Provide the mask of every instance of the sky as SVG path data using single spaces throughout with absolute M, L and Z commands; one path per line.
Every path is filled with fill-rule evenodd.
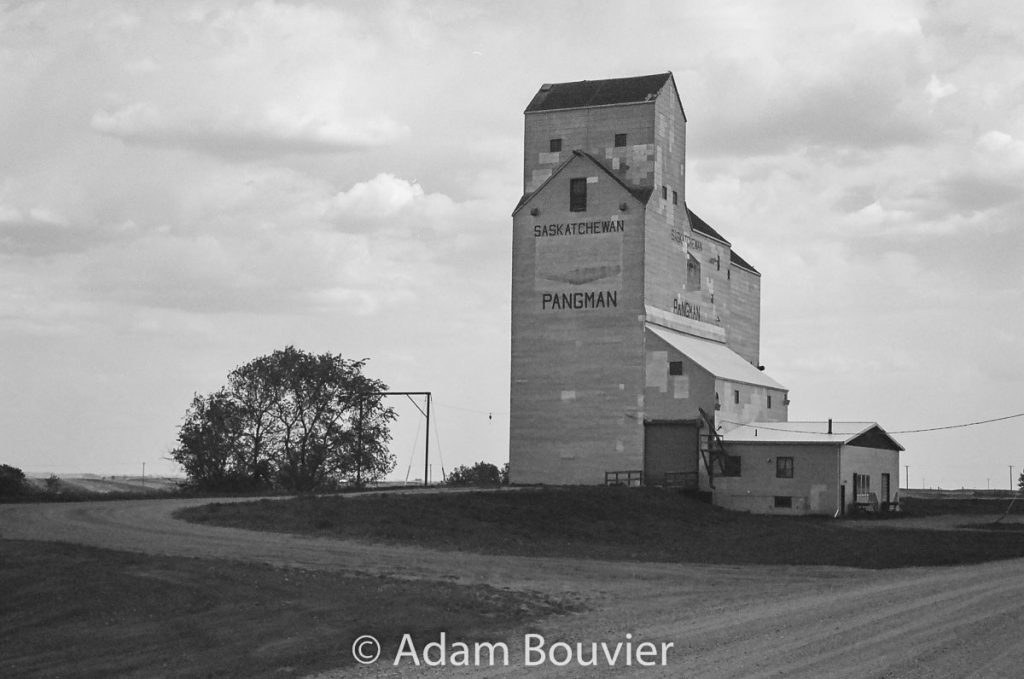
M 397 390 L 433 392 L 430 474 L 482 460 L 502 465 L 508 454 L 511 214 L 522 192 L 523 110 L 542 83 L 673 72 L 688 116 L 686 202 L 762 273 L 761 363 L 791 392 L 790 420 L 877 421 L 890 432 L 954 425 L 1024 413 L 1024 9 L 1020 2 L 443 2 L 127 1 L 49 2 L 0 0 L 0 461 L 36 473 L 177 474 L 168 456 L 192 394 L 215 391 L 234 367 L 285 346 L 370 360 L 365 371 Z M 895 436 L 904 446 L 900 486 L 1005 488 L 1024 467 L 1024 417 L 977 426 Z M 411 403 L 396 398 L 395 478 L 423 477 L 422 420 Z

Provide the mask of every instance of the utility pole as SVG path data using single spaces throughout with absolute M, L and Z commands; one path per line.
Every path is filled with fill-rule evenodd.
M 142 486 L 145 487 L 145 462 L 142 462 Z M 1012 475 L 1012 469 L 1011 471 L 1011 477 Z
M 425 458 L 425 466 L 427 466 L 429 461 L 429 449 L 430 427 L 430 416 L 431 396 L 430 392 L 426 392 L 426 412 L 425 416 L 426 420 Z M 425 487 L 429 486 L 429 466 L 425 471 Z
M 369 396 L 405 396 L 410 398 L 414 396 L 426 396 L 426 406 L 425 413 L 413 400 L 413 403 L 426 418 L 426 428 L 424 472 L 424 478 L 423 483 L 424 487 L 429 485 L 430 470 L 429 463 L 430 415 L 432 392 L 427 392 L 374 391 L 372 392 L 363 392 L 359 394 L 358 444 L 360 463 L 357 467 L 357 485 L 361 485 L 361 469 L 363 450 L 363 437 L 364 399 Z
M 1009 465 L 1010 473 L 1010 488 L 1011 492 L 1014 488 L 1014 485 L 1013 480 L 1014 482 L 1013 471 L 1014 467 L 1013 465 Z
M 907 489 L 909 490 L 909 465 L 905 465 L 906 488 Z

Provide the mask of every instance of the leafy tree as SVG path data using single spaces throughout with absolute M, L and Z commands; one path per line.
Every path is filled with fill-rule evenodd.
M 183 467 L 190 482 L 201 488 L 221 490 L 236 489 L 240 486 L 252 485 L 253 478 L 239 461 L 245 459 L 244 445 L 242 440 L 246 424 L 242 408 L 224 389 L 206 396 L 195 395 L 178 433 L 179 447 L 171 452 L 171 457 Z
M 19 495 L 25 490 L 25 476 L 21 469 L 5 464 L 0 464 L 0 497 Z
M 1024 471 L 1022 471 L 1019 476 L 1018 481 L 1018 488 L 1020 491 L 1024 491 Z
M 453 486 L 495 486 L 503 484 L 501 471 L 493 464 L 480 461 L 471 467 L 461 466 L 456 468 L 448 475 L 447 484 Z
M 394 468 L 396 461 L 386 448 L 391 439 L 389 425 L 395 418 L 394 410 L 383 406 L 381 393 L 387 386 L 362 374 L 366 360 L 353 361 L 329 353 L 314 355 L 290 346 L 238 367 L 228 377 L 228 385 L 211 396 L 196 397 L 179 432 L 179 446 L 172 454 L 196 486 L 213 489 L 273 485 L 292 491 L 309 491 L 331 487 L 346 481 L 361 484 L 383 477 Z

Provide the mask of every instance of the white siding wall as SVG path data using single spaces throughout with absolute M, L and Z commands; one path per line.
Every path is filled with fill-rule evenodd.
M 854 502 L 853 491 L 854 493 L 853 478 L 854 473 L 870 475 L 870 490 L 878 495 L 879 502 L 889 501 L 899 488 L 899 451 L 855 446 L 844 446 L 841 453 L 840 469 L 841 473 L 841 481 L 846 487 L 846 500 L 848 504 Z M 890 498 L 882 497 L 882 473 L 888 473 L 890 477 Z
M 741 477 L 715 477 L 714 504 L 724 508 L 766 514 L 807 514 L 834 515 L 838 507 L 838 445 L 820 444 L 726 443 L 727 454 L 741 456 Z M 779 456 L 793 457 L 793 478 L 776 478 L 776 461 Z M 792 497 L 792 508 L 775 508 L 775 496 Z

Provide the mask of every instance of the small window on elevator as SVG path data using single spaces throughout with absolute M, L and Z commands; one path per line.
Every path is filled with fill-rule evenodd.
M 670 361 L 669 364 L 669 374 L 677 376 L 683 374 L 683 365 L 682 361 Z
M 627 133 L 617 133 L 614 137 L 614 147 L 623 147 L 627 146 Z
M 584 176 L 580 178 L 570 178 L 569 210 L 575 212 L 582 212 L 587 210 L 587 180 Z
M 560 152 L 562 149 L 562 141 L 561 137 L 556 139 L 551 139 L 549 142 L 549 152 Z

